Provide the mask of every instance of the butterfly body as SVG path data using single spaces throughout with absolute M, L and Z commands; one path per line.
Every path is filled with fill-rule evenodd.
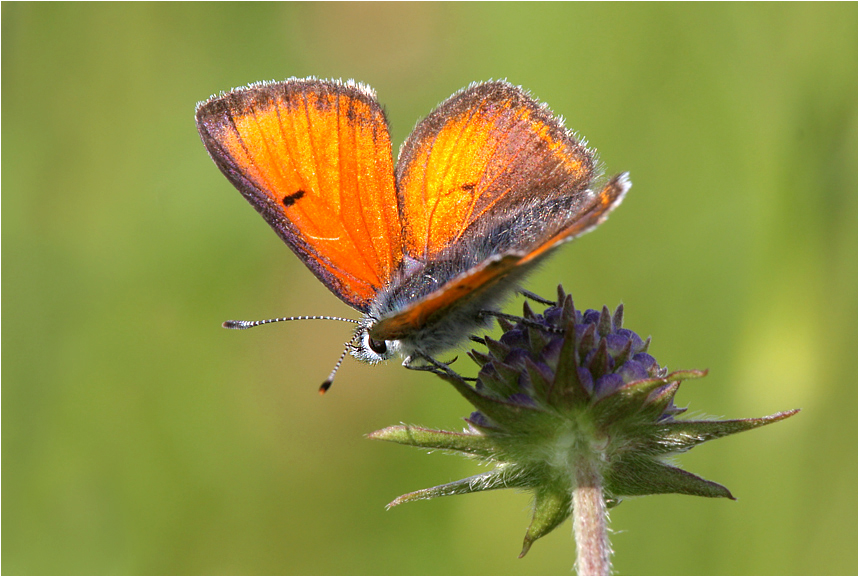
M 481 311 L 494 310 L 519 286 L 519 280 L 526 275 L 529 269 L 520 269 L 500 278 L 491 284 L 473 288 L 468 282 L 468 274 L 462 275 L 462 283 L 459 287 L 456 281 L 460 275 L 453 275 L 451 262 L 441 262 L 415 267 L 389 288 L 382 291 L 359 326 L 359 346 L 351 350 L 354 357 L 371 364 L 396 356 L 409 358 L 417 351 L 430 356 L 458 345 L 478 328 L 488 325 L 490 318 L 480 315 Z M 437 291 L 452 291 L 460 295 L 453 306 L 429 309 L 415 322 L 409 323 L 407 330 L 385 330 L 377 332 L 387 319 L 396 319 L 399 311 Z M 371 346 L 371 341 L 385 341 L 385 347 Z M 501 259 L 492 259 L 486 266 L 492 266 Z
M 305 264 L 336 295 L 364 315 L 350 344 L 351 355 L 370 364 L 398 355 L 410 359 L 417 352 L 430 356 L 456 345 L 487 321 L 480 311 L 495 310 L 519 285 L 520 281 L 557 246 L 598 226 L 622 199 L 630 185 L 625 174 L 613 178 L 597 193 L 590 190 L 595 174 L 593 153 L 577 140 L 549 110 L 520 89 L 505 82 L 475 84 L 453 95 L 418 125 L 403 146 L 394 167 L 387 123 L 371 89 L 358 84 L 293 78 L 285 82 L 253 85 L 213 98 L 197 107 L 197 126 L 203 141 L 215 163 Z

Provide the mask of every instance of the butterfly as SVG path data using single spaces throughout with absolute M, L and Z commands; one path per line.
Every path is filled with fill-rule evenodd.
M 415 126 L 393 165 L 391 140 L 385 115 L 372 89 L 361 83 L 294 78 L 281 82 L 257 83 L 225 93 L 198 104 L 195 121 L 203 143 L 218 168 L 327 288 L 363 316 L 346 348 L 356 359 L 373 364 L 399 355 L 407 366 L 457 345 L 489 321 L 486 312 L 496 310 L 536 265 L 561 244 L 597 227 L 620 202 L 631 185 L 626 172 L 612 178 L 597 192 L 590 190 L 596 175 L 594 152 L 564 127 L 563 122 L 521 88 L 502 80 L 473 84 L 451 96 Z M 227 321 L 228 328 L 246 328 L 266 321 Z M 320 390 L 331 385 L 332 374 Z

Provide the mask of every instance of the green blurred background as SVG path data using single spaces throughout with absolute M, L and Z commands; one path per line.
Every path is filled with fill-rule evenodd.
M 2 511 L 3 573 L 568 574 L 575 557 L 569 522 L 538 543 L 524 560 L 516 559 L 529 517 L 527 494 L 502 491 L 383 509 L 396 495 L 479 472 L 475 463 L 364 439 L 363 434 L 399 422 L 458 429 L 470 408 L 453 390 L 431 375 L 346 361 L 329 396 L 316 395 L 351 329 L 331 322 L 282 325 L 240 333 L 220 329 L 222 320 L 312 313 L 355 316 L 303 267 L 211 163 L 194 129 L 194 105 L 211 94 L 254 81 L 306 76 L 354 78 L 374 87 L 388 112 L 395 148 L 438 102 L 473 81 L 504 77 L 531 90 L 599 150 L 608 173 L 630 170 L 634 186 L 622 207 L 596 232 L 564 248 L 527 286 L 548 296 L 561 281 L 583 308 L 626 303 L 626 326 L 653 338 L 652 353 L 668 368 L 710 368 L 710 377 L 683 385 L 677 400 L 694 414 L 732 418 L 758 416 L 798 407 L 804 411 L 786 422 L 707 445 L 677 459 L 685 468 L 730 487 L 738 502 L 669 495 L 628 500 L 612 512 L 615 571 L 621 574 L 757 574 L 856 573 L 857 565 L 857 4 L 2 4 L 3 274 Z

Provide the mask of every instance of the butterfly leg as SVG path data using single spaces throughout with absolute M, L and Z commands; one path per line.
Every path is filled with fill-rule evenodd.
M 532 300 L 541 304 L 549 306 L 558 304 L 557 302 L 544 298 L 530 291 L 521 288 L 518 292 L 524 297 Z
M 435 374 L 444 373 L 451 370 L 448 366 L 451 363 L 445 363 L 436 360 L 427 354 L 420 351 L 416 351 L 406 357 L 403 362 L 403 366 L 412 371 L 428 371 Z M 456 360 L 455 356 L 452 362 Z
M 563 334 L 564 332 L 563 328 L 549 326 L 544 323 L 536 321 L 531 318 L 518 316 L 491 310 L 478 311 L 481 316 L 489 316 L 501 319 L 515 323 L 520 323 L 526 326 L 550 333 Z
M 431 372 L 440 376 L 454 376 L 462 378 L 448 366 L 456 361 L 458 357 L 454 357 L 450 362 L 441 362 L 420 351 L 416 351 L 407 357 L 403 362 L 404 367 L 411 370 Z M 423 361 L 419 365 L 418 361 Z
M 562 306 L 567 296 L 563 286 L 559 284 L 557 288 L 558 297 L 556 301 L 553 301 L 540 296 L 530 291 L 523 289 L 518 290 L 517 292 L 527 298 L 544 305 L 550 306 L 554 305 L 558 306 Z

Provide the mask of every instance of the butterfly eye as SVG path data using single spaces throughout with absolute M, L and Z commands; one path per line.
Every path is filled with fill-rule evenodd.
M 379 341 L 371 338 L 369 338 L 368 341 L 369 348 L 374 352 L 380 355 L 386 354 L 387 350 L 387 346 L 384 340 Z

